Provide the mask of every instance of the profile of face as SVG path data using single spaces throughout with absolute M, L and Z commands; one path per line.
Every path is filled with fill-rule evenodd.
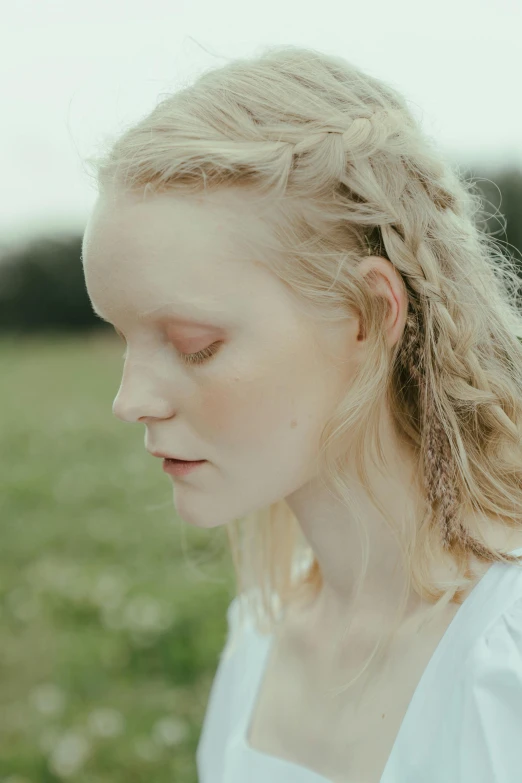
M 356 369 L 351 357 L 357 344 L 358 318 L 335 328 L 306 314 L 284 283 L 265 265 L 245 256 L 234 238 L 239 227 L 260 242 L 270 227 L 256 216 L 255 206 L 242 193 L 230 189 L 215 195 L 189 196 L 170 193 L 141 198 L 116 192 L 98 197 L 84 233 L 82 259 L 87 290 L 96 313 L 111 323 L 127 345 L 121 381 L 112 411 L 121 421 L 145 424 L 145 448 L 188 459 L 208 461 L 185 476 L 172 478 L 175 508 L 185 522 L 204 528 L 215 527 L 288 497 L 315 479 L 320 433 Z

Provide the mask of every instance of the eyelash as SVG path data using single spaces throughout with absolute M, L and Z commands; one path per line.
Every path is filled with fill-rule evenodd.
M 201 351 L 191 354 L 180 354 L 183 362 L 190 365 L 200 365 L 206 362 L 215 355 L 222 341 L 218 341 Z
M 190 354 L 186 354 L 180 353 L 181 358 L 184 363 L 188 365 L 202 365 L 214 356 L 222 342 L 223 341 L 216 341 L 215 343 L 200 351 Z M 121 358 L 126 359 L 127 351 L 126 349 Z M 117 330 L 117 334 L 124 340 L 123 335 Z

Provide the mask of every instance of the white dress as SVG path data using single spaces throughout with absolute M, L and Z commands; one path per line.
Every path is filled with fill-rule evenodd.
M 494 563 L 476 585 L 457 611 L 430 659 L 410 702 L 379 783 L 522 783 L 522 567 L 515 564 Z M 230 655 L 229 642 L 238 621 L 238 601 L 235 597 L 227 611 L 229 636 L 221 655 L 210 693 L 196 754 L 199 783 L 332 783 L 328 779 L 307 768 L 253 749 L 247 744 L 246 735 L 274 636 L 261 636 L 250 621 L 239 643 Z M 517 555 L 522 554 L 522 547 L 511 551 Z

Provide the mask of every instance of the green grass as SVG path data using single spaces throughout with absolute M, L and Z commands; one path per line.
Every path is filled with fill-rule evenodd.
M 234 591 L 233 573 L 224 529 L 197 530 L 176 517 L 171 479 L 161 471 L 161 462 L 144 451 L 145 426 L 122 423 L 113 416 L 111 406 L 120 384 L 122 344 L 110 334 L 90 337 L 0 339 L 2 434 L 0 440 L 0 779 L 1 783 L 53 783 L 65 780 L 99 783 L 197 783 L 195 754 L 210 688 L 226 633 L 226 609 Z

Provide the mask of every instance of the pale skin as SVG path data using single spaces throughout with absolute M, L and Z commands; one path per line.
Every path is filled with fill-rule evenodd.
M 214 196 L 152 195 L 143 200 L 121 193 L 99 198 L 89 219 L 82 244 L 86 287 L 95 310 L 115 327 L 127 345 L 121 383 L 113 405 L 113 414 L 123 421 L 145 425 L 145 448 L 209 462 L 186 477 L 172 479 L 175 506 L 182 520 L 201 528 L 212 528 L 286 497 L 320 565 L 324 579 L 323 590 L 296 631 L 311 656 L 321 657 L 325 638 L 335 639 L 337 652 L 346 617 L 346 606 L 352 596 L 360 568 L 360 542 L 350 510 L 335 501 L 318 483 L 315 468 L 319 435 L 343 389 L 347 388 L 367 348 L 358 317 L 349 318 L 336 329 L 307 320 L 273 272 L 238 253 L 231 228 L 239 226 L 262 241 L 264 229 L 244 194 L 228 190 Z M 368 638 L 378 638 L 383 628 L 379 618 L 394 613 L 403 588 L 398 546 L 369 498 L 354 479 L 353 484 L 370 538 L 370 558 L 361 605 L 361 626 Z M 396 520 L 413 509 L 418 500 L 411 487 L 416 462 L 395 437 L 383 411 L 383 442 L 391 473 L 374 484 L 379 500 Z M 407 309 L 407 294 L 400 275 L 387 259 L 371 255 L 361 260 L 361 273 L 374 273 L 373 287 L 389 301 L 389 311 L 384 327 L 390 348 L 402 337 Z M 203 350 L 221 340 L 217 353 L 201 365 L 187 365 L 181 356 Z M 522 536 L 491 530 L 491 539 L 509 550 L 522 545 Z M 422 613 L 423 604 L 412 593 L 407 616 Z

